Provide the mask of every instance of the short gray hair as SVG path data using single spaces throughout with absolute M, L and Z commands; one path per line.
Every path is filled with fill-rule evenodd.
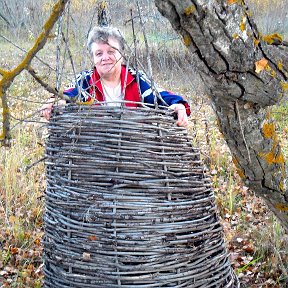
M 120 32 L 119 29 L 112 27 L 103 27 L 95 26 L 89 33 L 88 35 L 87 46 L 89 53 L 92 54 L 92 45 L 94 42 L 99 43 L 108 43 L 109 38 L 111 38 L 115 40 L 119 43 L 120 53 L 124 52 L 125 45 L 125 41 Z

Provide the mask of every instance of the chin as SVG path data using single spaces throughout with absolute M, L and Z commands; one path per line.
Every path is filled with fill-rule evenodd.
M 102 76 L 107 76 L 114 73 L 113 72 L 114 69 L 113 68 L 111 69 L 104 69 L 106 70 L 102 69 L 101 71 L 98 71 L 99 75 Z

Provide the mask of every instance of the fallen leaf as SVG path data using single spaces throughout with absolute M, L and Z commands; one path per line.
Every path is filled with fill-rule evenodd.
M 34 244 L 38 246 L 42 245 L 41 244 L 41 239 L 40 238 L 36 238 L 34 241 Z
M 90 241 L 94 241 L 98 238 L 96 237 L 98 236 L 92 235 L 88 237 L 88 240 Z
M 17 247 L 12 247 L 11 250 L 11 252 L 13 255 L 18 253 L 18 251 L 19 251 Z
M 256 69 L 255 67 L 255 72 L 258 73 L 259 73 L 265 69 L 265 68 L 268 64 L 268 60 L 264 58 L 262 58 L 262 59 L 256 62 L 255 63 Z
M 251 254 L 254 253 L 254 247 L 251 245 L 244 245 L 243 248 L 244 251 Z

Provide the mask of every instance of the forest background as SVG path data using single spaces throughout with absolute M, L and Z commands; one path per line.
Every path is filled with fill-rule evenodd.
M 126 38 L 128 47 L 127 54 L 131 56 L 131 63 L 137 50 L 137 58 L 142 65 L 141 69 L 148 71 L 147 54 L 143 33 L 143 27 L 148 40 L 154 80 L 159 84 L 184 96 L 191 103 L 192 113 L 188 129 L 196 147 L 201 147 L 202 158 L 211 176 L 214 189 L 216 202 L 232 264 L 241 281 L 243 287 L 287 287 L 288 275 L 288 238 L 278 222 L 261 199 L 256 197 L 241 181 L 232 162 L 232 158 L 225 142 L 217 127 L 216 119 L 203 88 L 201 81 L 194 69 L 193 56 L 189 54 L 178 35 L 173 31 L 168 21 L 161 16 L 155 7 L 153 1 L 112 1 L 107 1 L 109 5 L 109 17 L 112 25 L 120 28 Z M 9 105 L 12 113 L 12 138 L 9 147 L 0 146 L 0 287 L 41 287 L 43 276 L 42 246 L 43 226 L 42 218 L 44 205 L 45 179 L 45 168 L 42 160 L 45 152 L 46 123 L 40 116 L 40 106 L 52 95 L 25 70 L 16 78 L 8 92 Z M 85 47 L 87 35 L 91 27 L 97 23 L 97 0 L 86 0 L 84 6 L 82 1 L 71 0 L 64 15 L 53 29 L 48 42 L 33 61 L 32 65 L 40 79 L 52 87 L 60 89 L 73 80 L 74 73 L 91 67 L 91 61 Z M 25 54 L 31 47 L 42 29 L 43 24 L 50 14 L 55 1 L 49 0 L 32 1 L 0 0 L 0 68 L 8 70 L 18 65 Z M 263 34 L 280 33 L 287 42 L 288 36 L 288 21 L 287 0 L 249 0 L 248 3 L 258 27 Z M 288 109 L 287 96 L 280 104 L 271 108 L 271 113 L 278 123 L 277 131 L 280 136 L 284 154 L 287 160 L 288 148 L 287 134 L 288 130 L 287 119 Z M 139 22 L 139 12 L 144 23 L 144 28 Z M 133 36 L 132 23 L 135 31 Z

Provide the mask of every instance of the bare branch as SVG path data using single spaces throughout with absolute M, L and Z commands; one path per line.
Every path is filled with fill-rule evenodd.
M 142 19 L 141 12 L 140 8 L 139 3 L 137 0 L 136 2 L 139 15 L 140 23 L 144 39 L 146 51 L 147 51 L 147 61 L 149 73 L 149 77 L 151 82 L 151 87 L 153 91 L 154 84 L 153 80 L 152 63 L 151 65 L 150 51 L 146 34 L 143 21 Z M 156 106 L 156 103 L 155 104 Z
M 2 35 L 0 35 L 0 37 L 4 39 L 12 45 L 17 48 L 23 52 L 27 53 L 29 52 L 25 49 L 19 46 L 6 37 Z M 47 63 L 40 58 L 36 55 L 35 54 L 35 59 L 39 60 L 39 61 L 50 69 L 54 71 L 56 70 Z M 1 68 L 0 70 L 1 72 Z
M 25 171 L 27 174 L 28 170 L 29 170 L 33 167 L 40 163 L 41 162 L 45 160 L 46 160 L 47 157 L 44 157 L 40 158 L 40 159 L 25 167 Z
M 107 1 L 102 1 L 98 6 L 98 25 L 101 26 L 108 26 L 110 23 L 108 15 L 108 5 Z
M 16 76 L 20 73 L 27 67 L 29 66 L 32 60 L 36 55 L 44 46 L 47 41 L 50 32 L 64 10 L 66 3 L 70 0 L 59 0 L 54 6 L 51 14 L 49 18 L 46 22 L 43 27 L 43 30 L 38 37 L 35 42 L 33 46 L 28 52 L 22 61 L 15 69 L 11 71 L 11 75 L 9 80 L 7 81 L 13 81 Z
M 62 35 L 63 19 L 63 15 L 59 18 L 58 22 L 57 37 L 56 55 L 56 89 L 59 90 L 61 83 L 61 76 L 62 72 L 60 68 L 60 63 L 61 45 L 61 39 Z M 66 50 L 65 51 L 66 53 Z
M 158 103 L 157 98 L 161 100 L 164 105 L 168 106 L 164 100 L 162 98 L 160 94 L 156 88 L 155 85 L 153 78 L 152 66 L 151 62 L 150 51 L 147 38 L 146 33 L 144 26 L 144 23 L 142 17 L 140 8 L 139 3 L 140 2 L 136 1 L 138 11 L 142 33 L 144 38 L 145 46 L 147 53 L 147 61 L 149 73 L 149 79 L 151 82 L 151 87 L 153 95 L 155 95 L 154 98 L 154 103 L 155 107 L 158 107 Z
M 131 23 L 133 36 L 134 48 L 135 65 L 136 75 L 136 79 L 138 87 L 138 92 L 140 96 L 141 94 L 140 84 L 139 77 L 139 73 L 137 57 L 137 44 L 135 32 L 135 27 L 134 22 L 132 9 L 130 10 L 131 18 Z
M 12 26 L 11 25 L 7 18 L 1 13 L 0 12 L 0 17 L 6 22 L 8 26 Z
M 3 144 L 6 145 L 7 143 L 7 141 L 9 137 L 9 128 L 10 124 L 9 117 L 9 110 L 8 101 L 6 93 L 5 93 L 7 88 L 1 83 L 5 77 L 6 74 L 4 74 L 3 77 L 0 82 L 0 96 L 2 104 L 2 124 L 3 122 L 2 132 L 0 135 L 0 141 L 3 141 Z
M 75 82 L 78 88 L 79 88 L 78 85 L 78 83 L 76 77 L 76 72 L 74 63 L 71 51 L 68 45 L 68 38 L 67 40 L 63 32 L 62 33 L 62 38 L 65 44 L 65 48 L 68 53 L 68 56 L 72 67 L 74 78 L 75 76 Z
M 7 72 L 7 71 L 3 69 L 0 68 L 0 73 L 3 77 Z
M 51 93 L 56 96 L 62 98 L 63 96 L 63 94 L 58 92 L 55 88 L 51 87 L 48 83 L 46 83 L 38 76 L 36 72 L 33 68 L 29 66 L 26 69 L 33 78 L 43 87 L 50 93 Z

